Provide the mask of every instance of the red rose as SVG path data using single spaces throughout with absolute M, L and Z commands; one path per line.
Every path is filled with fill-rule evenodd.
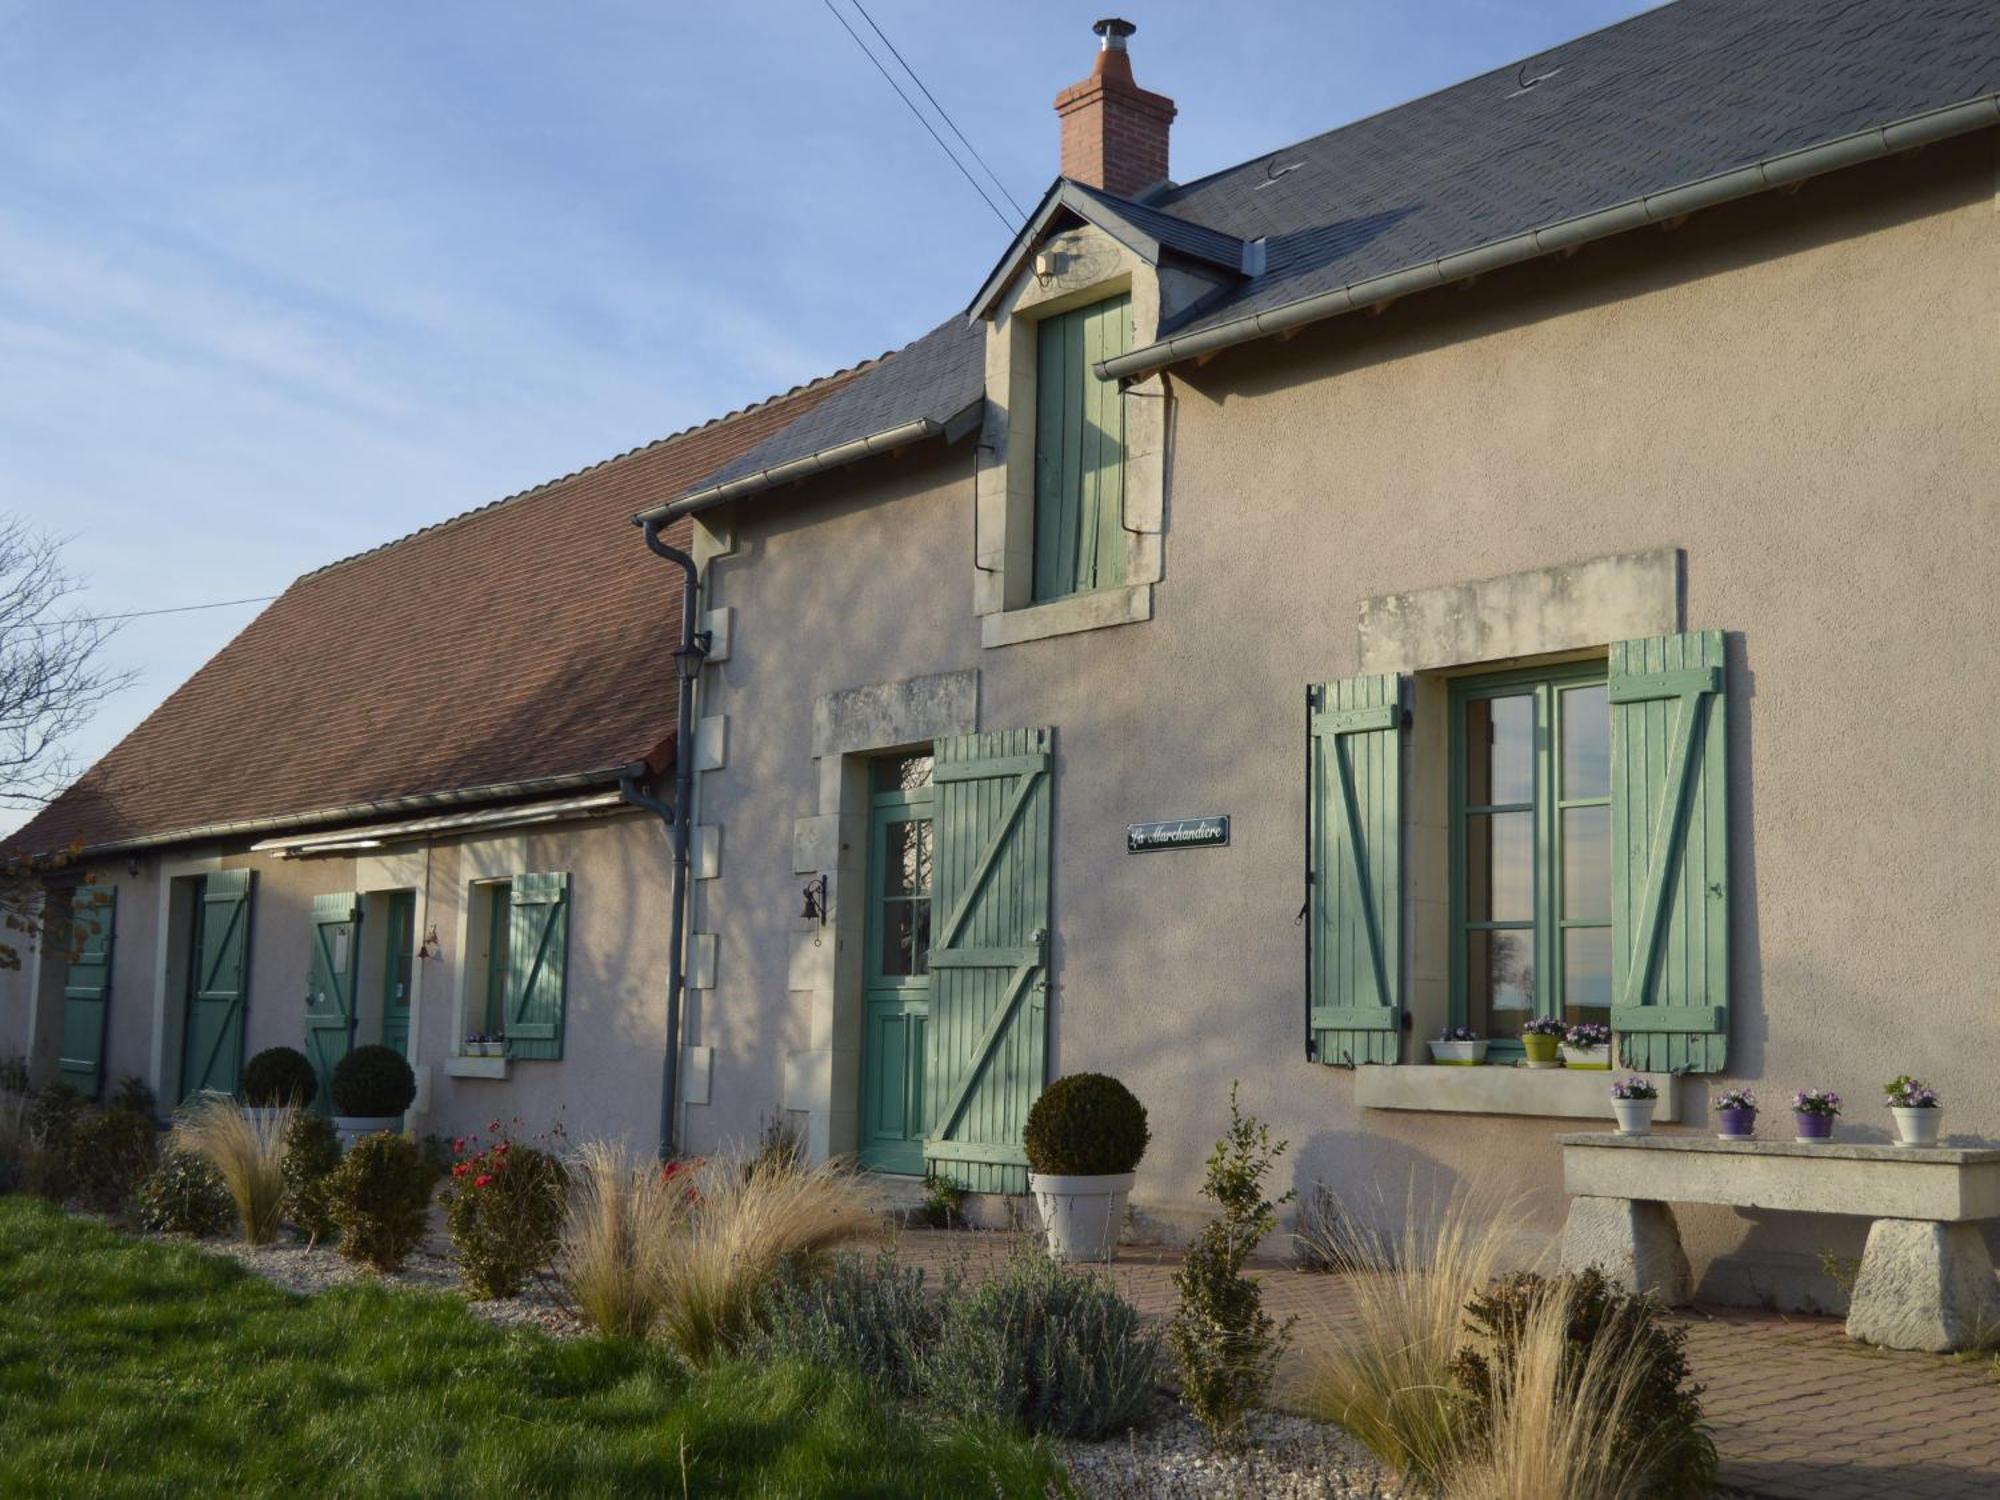
M 487 1187 L 492 1183 L 493 1179 L 490 1174 L 481 1174 L 474 1179 L 474 1187 L 477 1189 L 483 1189 Z
M 452 1171 L 453 1178 L 461 1178 L 466 1175 L 470 1168 L 470 1163 L 461 1162 L 453 1166 Z

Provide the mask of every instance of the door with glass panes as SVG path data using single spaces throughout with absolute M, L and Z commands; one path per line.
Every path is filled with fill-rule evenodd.
M 924 1085 L 924 1056 L 930 997 L 929 958 L 932 878 L 932 756 L 924 754 L 884 758 L 871 767 L 870 830 L 867 870 L 867 945 L 864 963 L 864 1019 L 859 1146 L 862 1165 L 872 1170 L 917 1175 L 924 1171 L 924 1139 L 928 1122 Z

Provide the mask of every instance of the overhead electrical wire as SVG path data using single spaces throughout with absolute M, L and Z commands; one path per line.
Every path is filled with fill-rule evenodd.
M 831 0 L 822 0 L 823 5 L 834 17 L 858 47 L 876 68 L 947 157 L 1011 234 L 1018 230 L 1019 225 L 1010 220 L 899 83 L 884 63 L 866 44 L 860 35 Z
M 209 610 L 270 601 L 280 596 L 252 596 L 252 597 L 198 604 L 89 616 L 63 617 L 51 620 L 32 622 L 29 628 L 54 629 L 72 625 L 102 623 L 138 618 Z

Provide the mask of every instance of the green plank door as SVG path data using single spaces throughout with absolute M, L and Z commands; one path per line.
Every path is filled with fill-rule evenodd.
M 87 1098 L 97 1098 L 103 1086 L 103 1059 L 107 1030 L 115 933 L 116 889 L 84 887 L 74 891 L 71 900 L 71 935 L 66 976 L 59 1067 L 60 1078 Z
M 1017 1193 L 1027 1190 L 1022 1138 L 1027 1112 L 1044 1087 L 1047 1061 L 1047 981 L 1052 813 L 1051 730 L 1037 729 L 962 735 L 936 741 L 934 906 L 925 1090 L 931 1117 L 924 1155 L 929 1165 L 974 1191 Z
M 921 1174 L 924 1169 L 925 1106 L 924 1065 L 930 1006 L 930 936 L 933 853 L 932 789 L 924 788 L 877 793 L 872 804 L 868 876 L 869 903 L 865 965 L 860 1151 L 862 1166 L 890 1173 Z
M 1036 482 L 1034 598 L 1041 601 L 1123 584 L 1126 578 L 1126 537 L 1122 519 L 1124 496 L 1124 436 L 1122 398 L 1117 382 L 1098 378 L 1094 365 L 1127 351 L 1131 307 L 1128 293 L 1044 319 L 1037 327 Z
M 1400 680 L 1394 674 L 1339 680 L 1311 690 L 1309 748 L 1311 1029 L 1316 1059 L 1332 1065 L 1395 1064 L 1401 1049 Z
M 243 1054 L 253 871 L 217 871 L 204 879 L 196 898 L 186 1005 L 181 1092 L 183 1100 L 204 1092 L 235 1093 L 238 1084 Z
M 1729 883 L 1724 640 L 1718 630 L 1615 643 L 1610 655 L 1613 876 L 1613 1027 L 1624 1066 L 1655 1071 L 1721 1072 L 1726 1064 L 1729 1015 Z
M 411 994 L 414 966 L 416 892 L 398 891 L 389 894 L 382 908 L 386 929 L 380 1004 L 382 1043 L 408 1058 L 411 1010 Z
M 319 1078 L 318 1108 L 329 1109 L 331 1074 L 354 1046 L 360 931 L 359 896 L 352 891 L 314 896 L 311 917 L 311 946 L 305 1026 L 306 1051 Z

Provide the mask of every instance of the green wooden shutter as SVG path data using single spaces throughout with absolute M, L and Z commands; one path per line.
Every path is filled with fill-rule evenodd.
M 933 928 L 929 961 L 932 992 L 926 1043 L 924 1099 L 932 1112 L 924 1153 L 928 1165 L 977 1192 L 1024 1193 L 1027 1164 L 1022 1145 L 1026 1115 L 1044 1085 L 1047 1053 L 1047 979 L 1052 807 L 1051 731 L 1042 729 L 970 734 L 941 739 L 935 745 Z
M 116 888 L 80 887 L 71 894 L 70 949 L 64 987 L 64 1009 L 59 1064 L 60 1077 L 87 1098 L 97 1098 L 103 1086 L 103 1057 L 107 1027 L 115 936 Z
M 1611 649 L 1609 668 L 1613 828 L 1613 1026 L 1625 1066 L 1655 1071 L 1720 1072 L 1726 1062 L 1729 984 L 1729 925 L 1725 659 L 1722 633 L 1704 632 L 1617 643 Z
M 1331 1065 L 1399 1062 L 1402 1026 L 1400 680 L 1395 674 L 1346 679 L 1309 690 L 1309 906 L 1311 954 L 1310 1023 L 1315 1058 Z
M 352 891 L 317 895 L 313 899 L 311 917 L 312 934 L 305 1029 L 306 1052 L 319 1078 L 318 1106 L 330 1107 L 329 1085 L 333 1071 L 353 1045 L 359 963 L 359 896 Z
M 245 1024 L 253 871 L 235 870 L 212 873 L 203 879 L 196 950 L 186 1026 L 182 1082 L 183 1098 L 206 1091 L 234 1094 L 239 1083 Z
M 556 1060 L 562 1056 L 565 997 L 569 874 L 562 872 L 518 875 L 511 881 L 508 973 L 505 1029 L 509 1055 L 517 1059 Z
M 1126 577 L 1126 538 L 1123 526 L 1124 462 L 1123 399 L 1117 382 L 1098 378 L 1095 364 L 1125 352 L 1129 342 L 1130 296 L 1120 295 L 1043 320 L 1037 327 L 1035 568 L 1034 599 L 1041 601 L 1124 584 Z

